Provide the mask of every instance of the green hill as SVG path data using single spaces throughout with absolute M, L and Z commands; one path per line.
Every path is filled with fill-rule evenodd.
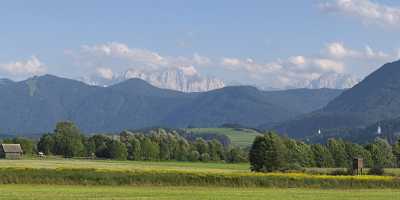
M 178 128 L 193 127 L 217 127 L 229 123 L 238 124 L 248 127 L 257 127 L 264 123 L 275 124 L 319 108 L 341 93 L 341 90 L 294 90 L 265 92 L 249 86 L 233 86 L 207 92 L 195 93 L 186 93 L 157 88 L 140 79 L 131 79 L 118 84 L 107 87 L 90 86 L 81 82 L 49 75 L 30 78 L 23 81 L 16 82 L 0 79 L 0 118 L 1 122 L 0 133 L 7 134 L 19 134 L 23 135 L 36 134 L 52 131 L 57 122 L 66 120 L 75 122 L 82 131 L 87 133 L 100 132 L 117 132 L 127 129 L 136 129 L 152 127 Z
M 320 128 L 324 132 L 337 130 L 336 134 L 342 134 L 344 129 L 352 129 L 356 128 L 361 129 L 365 128 L 379 121 L 392 119 L 400 116 L 400 61 L 387 63 L 364 79 L 364 80 L 352 88 L 345 91 L 321 109 L 312 113 L 300 116 L 295 119 L 285 122 L 274 127 L 278 132 L 285 133 L 292 137 L 302 138 L 308 136 L 315 135 Z M 272 128 L 266 126 L 263 128 Z

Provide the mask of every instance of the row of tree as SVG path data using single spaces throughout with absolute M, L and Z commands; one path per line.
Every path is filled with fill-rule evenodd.
M 324 145 L 320 144 L 307 144 L 301 141 L 297 141 L 271 132 L 261 136 L 257 136 L 252 144 L 249 155 L 249 159 L 252 171 L 276 171 L 290 169 L 295 169 L 308 167 L 331 168 L 350 168 L 354 158 L 362 158 L 364 162 L 365 167 L 375 168 L 400 167 L 400 140 L 393 146 L 388 143 L 386 139 L 376 138 L 373 142 L 363 146 L 358 144 L 344 141 L 340 139 L 329 139 Z
M 156 129 L 146 134 L 142 133 L 135 133 L 124 131 L 119 136 L 111 135 L 97 134 L 86 138 L 72 122 L 60 122 L 53 133 L 46 134 L 41 137 L 37 145 L 37 150 L 48 155 L 61 155 L 65 157 L 93 157 L 123 160 L 165 160 L 188 161 L 201 161 L 205 162 L 210 161 L 242 162 L 247 161 L 247 153 L 238 147 L 223 146 L 219 141 L 214 139 L 207 141 L 201 138 L 198 138 L 192 141 L 186 139 L 175 132 L 168 132 L 163 129 Z

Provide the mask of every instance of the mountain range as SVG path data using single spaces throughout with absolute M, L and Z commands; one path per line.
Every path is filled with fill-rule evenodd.
M 140 79 L 134 78 L 106 87 L 89 85 L 79 81 L 48 75 L 30 78 L 26 80 L 17 82 L 9 81 L 1 81 L 0 88 L 0 118 L 1 122 L 0 133 L 5 134 L 23 134 L 42 133 L 52 131 L 58 121 L 67 120 L 75 122 L 84 132 L 114 132 L 123 130 L 159 126 L 180 128 L 189 126 L 208 127 L 213 127 L 228 123 L 240 124 L 244 126 L 256 127 L 262 124 L 273 125 L 320 108 L 343 92 L 342 90 L 322 89 L 313 90 L 309 89 L 298 89 L 283 91 L 262 91 L 250 86 L 234 86 L 203 92 L 190 93 L 158 88 Z
M 330 132 L 337 132 L 338 135 L 343 129 L 356 128 L 362 128 L 383 120 L 389 120 L 400 116 L 400 61 L 389 63 L 386 64 L 371 74 L 358 84 L 344 92 L 321 109 L 308 114 L 300 116 L 295 119 L 287 121 L 272 128 L 281 132 L 286 133 L 292 136 L 303 137 L 315 134 L 320 130 Z M 263 127 L 269 127 L 267 125 Z
M 121 73 L 117 74 L 111 74 L 97 73 L 90 76 L 81 78 L 82 81 L 88 83 L 86 84 L 101 86 L 110 86 L 134 78 L 142 79 L 154 86 L 161 88 L 175 90 L 183 92 L 202 92 L 222 88 L 226 85 L 222 80 L 210 77 L 205 77 L 199 74 L 194 67 L 183 67 L 181 68 L 175 68 L 153 69 L 129 69 Z
M 398 133 L 400 129 L 396 128 L 400 118 L 400 60 L 384 65 L 350 89 L 345 90 L 329 89 L 297 89 L 274 91 L 264 91 L 251 86 L 228 86 L 203 92 L 183 92 L 169 89 L 159 88 L 139 78 L 134 78 L 120 81 L 106 87 L 87 84 L 83 82 L 49 75 L 32 77 L 26 80 L 17 82 L 6 79 L 0 79 L 0 119 L 2 123 L 0 127 L 0 134 L 20 134 L 41 133 L 51 131 L 58 121 L 67 120 L 75 122 L 84 132 L 114 132 L 126 129 L 135 129 L 159 126 L 172 128 L 195 127 L 216 127 L 225 124 L 239 124 L 243 126 L 272 130 L 276 130 L 292 137 L 303 138 L 316 136 L 320 131 L 327 136 L 343 135 L 364 138 L 363 131 L 371 138 L 375 129 L 381 122 L 384 130 Z
M 303 87 L 313 89 L 326 88 L 343 89 L 347 89 L 351 88 L 359 82 L 360 82 L 360 80 L 351 75 L 347 74 L 331 73 L 325 73 L 327 74 L 322 74 L 321 76 L 306 83 L 307 84 Z
M 114 74 L 113 72 L 101 68 L 95 73 L 89 76 L 85 76 L 78 79 L 90 85 L 101 86 L 106 87 L 134 78 L 142 79 L 154 86 L 161 88 L 175 90 L 183 92 L 203 92 L 222 88 L 226 86 L 241 85 L 240 82 L 229 82 L 227 83 L 222 80 L 213 77 L 203 76 L 193 67 L 169 67 L 171 68 L 151 69 L 132 68 L 122 72 Z M 331 73 L 325 73 L 318 77 L 295 85 L 286 87 L 285 89 L 301 88 L 318 89 L 324 88 L 337 89 L 347 89 L 352 87 L 360 81 L 351 75 L 347 74 Z M 263 90 L 282 90 L 283 88 L 275 89 L 261 85 L 254 85 Z

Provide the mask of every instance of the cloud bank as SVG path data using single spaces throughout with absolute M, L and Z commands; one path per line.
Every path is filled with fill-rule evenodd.
M 179 69 L 188 75 L 195 75 L 205 71 L 215 77 L 222 79 L 228 83 L 232 82 L 255 85 L 265 88 L 285 88 L 304 87 L 312 81 L 329 74 L 351 74 L 359 68 L 366 66 L 378 67 L 385 62 L 394 60 L 399 57 L 399 52 L 392 52 L 390 53 L 374 49 L 368 45 L 361 49 L 353 49 L 348 47 L 342 42 L 333 42 L 326 44 L 321 50 L 316 50 L 314 55 L 295 55 L 268 61 L 261 61 L 253 58 L 225 57 L 212 58 L 200 55 L 196 53 L 191 56 L 174 56 L 162 55 L 157 52 L 149 50 L 129 47 L 126 43 L 110 42 L 109 43 L 90 45 L 85 45 L 73 52 L 78 65 L 87 69 L 87 73 L 94 73 L 106 79 L 111 79 L 114 75 L 129 69 L 151 70 L 174 69 Z M 367 67 L 360 70 L 365 71 Z
M 18 79 L 28 77 L 26 76 L 39 75 L 45 73 L 46 73 L 46 68 L 44 64 L 35 56 L 31 56 L 30 58 L 26 60 L 14 61 L 6 63 L 0 64 L 0 72 L 6 76 L 11 78 Z
M 398 7 L 391 6 L 378 3 L 368 0 L 332 0 L 334 1 L 324 2 L 319 5 L 323 11 L 330 12 L 339 13 L 355 17 L 355 18 L 360 19 L 363 23 L 370 24 L 384 25 L 393 27 L 397 27 L 400 23 L 400 8 Z

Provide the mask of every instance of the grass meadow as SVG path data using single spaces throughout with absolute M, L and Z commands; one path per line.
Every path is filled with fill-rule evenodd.
M 271 188 L 309 188 L 332 189 L 355 189 L 378 188 L 400 188 L 400 177 L 392 176 L 333 176 L 324 174 L 296 173 L 255 173 L 249 172 L 247 164 L 202 163 L 178 162 L 144 162 L 122 161 L 80 160 L 52 159 L 48 160 L 0 160 L 0 184 L 44 184 L 67 185 L 117 185 L 124 186 L 128 185 L 135 186 L 166 186 L 170 187 L 177 186 L 198 186 L 203 187 L 207 186 L 222 187 L 250 188 L 254 187 Z
M 157 200 L 161 199 L 168 200 L 182 199 L 189 200 L 205 200 L 209 199 L 228 200 L 262 200 L 266 199 L 271 200 L 298 200 L 300 199 L 313 200 L 395 200 L 399 199 L 400 194 L 400 190 L 331 190 L 309 189 L 276 189 L 254 188 L 238 188 L 216 187 L 178 187 L 130 186 L 80 186 L 58 185 L 4 185 L 0 187 L 0 199 L 15 200 L 25 199 L 34 200 L 48 199 L 67 200 L 71 199 L 78 200 L 89 199 L 140 200 L 138 199 Z
M 232 200 L 241 199 L 295 200 L 299 199 L 314 200 L 335 200 L 339 199 L 350 200 L 400 200 L 400 177 L 392 176 L 362 176 L 358 177 L 346 176 L 335 176 L 323 175 L 335 169 L 309 169 L 317 174 L 299 173 L 274 173 L 266 174 L 249 172 L 249 165 L 245 163 L 241 164 L 207 163 L 175 162 L 152 162 L 64 159 L 48 158 L 50 159 L 12 160 L 0 160 L 0 199 L 14 200 L 25 199 L 35 200 L 44 199 L 54 199 L 61 200 L 72 199 L 76 200 L 87 199 L 119 199 L 123 200 L 138 199 L 185 199 L 189 200 L 206 199 L 227 199 Z M 399 173 L 394 168 L 390 173 Z
M 146 170 L 178 171 L 197 172 L 235 173 L 244 173 L 249 172 L 250 166 L 248 163 L 236 163 L 232 164 L 222 163 L 215 163 L 211 162 L 207 163 L 199 162 L 187 162 L 165 161 L 126 161 L 104 160 L 69 159 L 66 159 L 58 157 L 51 157 L 47 159 L 38 159 L 8 160 L 0 160 L 0 168 L 22 168 L 45 169 L 88 169 L 111 170 L 121 170 L 132 171 L 145 169 Z M 304 172 L 311 174 L 325 175 L 339 169 L 335 168 L 307 168 Z M 400 168 L 395 168 L 391 169 L 384 169 L 387 176 L 400 176 Z
M 256 136 L 260 135 L 260 133 L 254 130 L 241 128 L 242 129 L 226 128 L 190 128 L 186 130 L 196 133 L 211 133 L 225 135 L 229 137 L 232 143 L 232 144 L 237 145 L 241 147 L 246 147 L 251 145 L 254 140 Z
M 53 158 L 47 159 L 35 159 L 13 160 L 0 160 L 0 168 L 21 168 L 44 169 L 87 169 L 110 170 L 121 170 L 125 171 L 144 170 L 152 170 L 175 171 L 205 172 L 227 173 L 248 172 L 250 167 L 248 163 L 231 164 L 219 163 L 186 162 L 162 161 L 163 162 L 143 161 L 123 161 L 101 160 L 67 159 L 57 158 Z

